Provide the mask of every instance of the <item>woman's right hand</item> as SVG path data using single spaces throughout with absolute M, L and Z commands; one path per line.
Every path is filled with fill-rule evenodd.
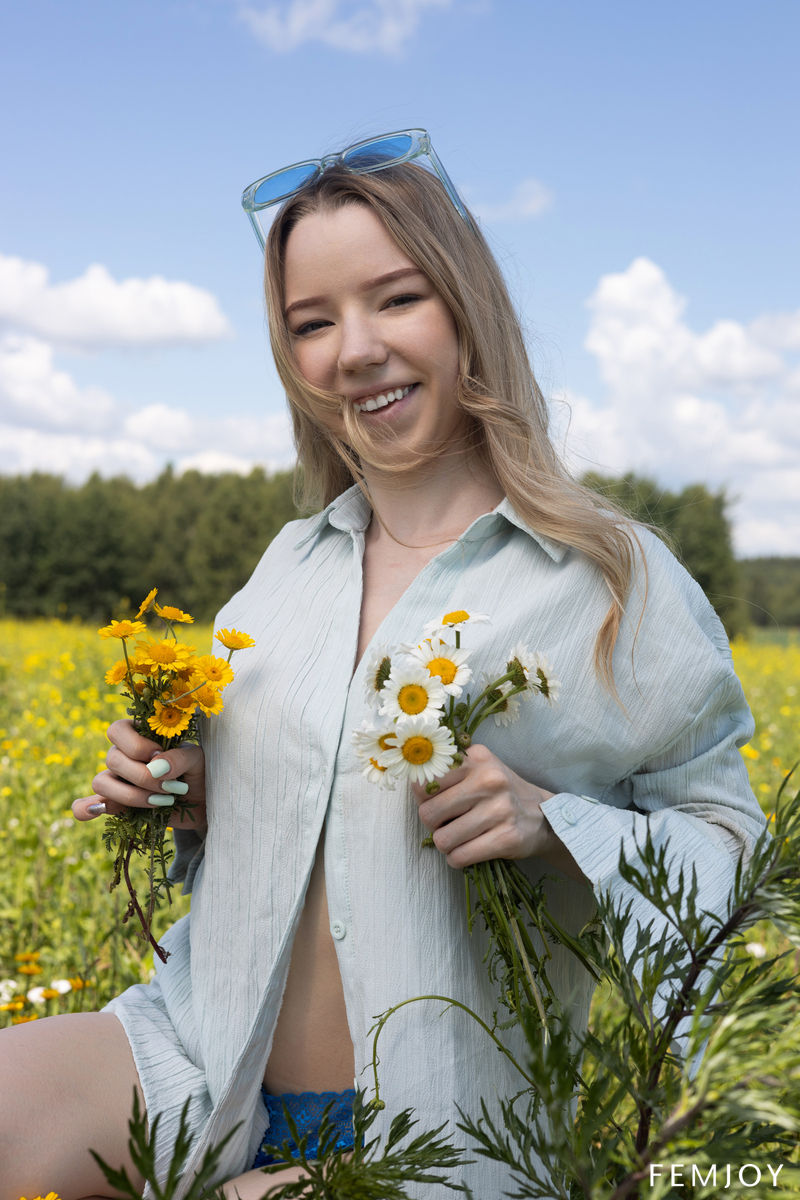
M 107 769 L 97 774 L 91 783 L 95 794 L 75 800 L 71 807 L 77 820 L 86 821 L 105 814 L 118 814 L 128 808 L 155 808 L 152 797 L 173 801 L 178 799 L 192 807 L 169 820 L 170 826 L 186 828 L 202 834 L 206 827 L 204 771 L 204 756 L 199 746 L 188 742 L 166 752 L 156 743 L 136 732 L 130 720 L 118 720 L 109 727 L 108 736 L 112 746 L 106 757 Z M 167 763 L 168 770 L 164 770 L 160 763 Z

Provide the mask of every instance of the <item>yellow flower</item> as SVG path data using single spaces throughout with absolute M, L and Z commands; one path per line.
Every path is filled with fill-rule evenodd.
M 37 1014 L 29 1015 L 19 1016 L 12 1018 L 11 1023 L 13 1025 L 17 1025 L 39 1019 Z
M 123 660 L 114 664 L 105 675 L 105 682 L 109 685 L 114 685 L 123 681 L 127 675 L 127 665 Z
M 99 629 L 98 632 L 101 637 L 106 638 L 110 638 L 114 637 L 124 639 L 137 635 L 146 631 L 146 626 L 140 621 L 136 620 L 132 621 L 128 620 L 118 621 L 112 620 L 110 624 Z
M 234 629 L 221 629 L 215 634 L 215 638 L 221 642 L 223 646 L 230 650 L 234 650 L 251 647 L 256 644 L 254 639 L 247 634 Z
M 223 700 L 217 689 L 212 684 L 208 683 L 194 692 L 194 698 L 197 704 L 205 715 L 210 716 L 221 711 L 223 707 Z
M 176 736 L 184 731 L 188 727 L 191 720 L 191 712 L 179 707 L 163 705 L 156 700 L 154 715 L 148 718 L 148 723 L 155 733 L 161 736 L 170 737 Z
M 199 677 L 219 688 L 223 688 L 234 679 L 234 672 L 226 660 L 217 656 L 207 655 L 197 658 L 194 665 Z
M 193 712 L 196 705 L 195 695 L 188 683 L 175 679 L 170 689 L 161 695 L 161 703 L 170 707 L 175 707 Z M 200 682 L 199 678 L 195 684 Z
M 154 606 L 156 613 L 165 620 L 181 623 L 193 623 L 194 619 L 192 616 L 175 607 L 167 606 L 160 606 L 157 602 Z
M 34 1200 L 60 1200 L 60 1198 L 55 1192 L 49 1191 L 45 1197 L 39 1196 L 35 1197 Z M 25 1200 L 25 1197 L 20 1197 L 20 1200 Z
M 169 672 L 176 672 L 182 668 L 190 656 L 194 653 L 195 647 L 189 646 L 167 639 L 162 641 L 141 643 L 137 647 L 136 658 L 138 663 L 151 666 Z
M 19 973 L 32 976 L 41 973 L 41 969 L 39 966 L 32 963 L 24 963 L 18 967 Z
M 137 620 L 142 617 L 144 613 L 148 610 L 155 599 L 158 591 L 158 588 L 153 588 L 148 594 L 140 606 L 137 612 L 136 617 Z
M 41 953 L 39 950 L 34 952 L 23 952 L 15 955 L 15 961 L 24 963 L 35 962 L 40 957 Z

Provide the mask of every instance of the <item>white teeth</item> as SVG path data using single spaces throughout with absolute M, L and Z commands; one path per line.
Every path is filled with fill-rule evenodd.
M 357 411 L 362 412 L 366 411 L 370 412 L 388 405 L 396 400 L 400 399 L 407 395 L 414 385 L 408 385 L 408 386 L 374 396 L 370 397 L 362 403 L 356 403 L 355 407 Z

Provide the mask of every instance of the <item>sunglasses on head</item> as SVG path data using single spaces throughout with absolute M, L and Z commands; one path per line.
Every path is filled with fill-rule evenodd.
M 242 205 L 253 227 L 262 252 L 265 248 L 270 219 L 262 218 L 264 211 L 288 199 L 319 178 L 327 168 L 337 164 L 356 174 L 366 174 L 416 160 L 438 177 L 455 208 L 462 218 L 471 224 L 471 219 L 453 184 L 433 148 L 427 131 L 419 128 L 385 134 L 361 141 L 337 153 L 293 164 L 273 172 L 251 184 L 242 194 Z

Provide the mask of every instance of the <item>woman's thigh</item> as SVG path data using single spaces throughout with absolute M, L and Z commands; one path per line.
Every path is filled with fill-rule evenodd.
M 141 1190 L 144 1181 L 131 1163 L 128 1152 L 128 1126 L 136 1087 L 143 1108 L 141 1091 L 128 1041 L 120 1022 L 110 1013 L 57 1015 L 0 1031 L 0 1200 L 10 1200 L 56 1192 L 62 1200 L 81 1200 L 85 1197 L 116 1197 L 88 1150 L 93 1149 L 114 1168 L 125 1167 L 132 1182 Z

